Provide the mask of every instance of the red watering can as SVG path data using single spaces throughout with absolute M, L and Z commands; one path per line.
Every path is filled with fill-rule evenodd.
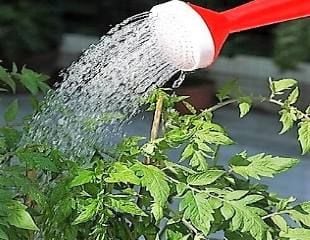
M 150 16 L 153 31 L 161 51 L 166 58 L 170 62 L 180 69 L 186 71 L 207 67 L 215 61 L 219 54 L 228 36 L 232 33 L 238 32 L 276 23 L 302 18 L 310 17 L 310 0 L 254 0 L 248 3 L 232 9 L 222 12 L 217 12 L 197 6 L 192 4 L 188 4 L 178 0 L 174 0 L 152 7 Z

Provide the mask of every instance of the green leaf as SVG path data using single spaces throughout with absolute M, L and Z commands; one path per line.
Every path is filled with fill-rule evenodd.
M 280 111 L 281 118 L 280 119 L 280 123 L 281 121 L 283 126 L 281 131 L 280 134 L 282 134 L 286 132 L 293 127 L 294 122 L 298 119 L 297 118 L 296 114 L 288 109 L 284 109 Z
M 302 211 L 293 210 L 289 210 L 289 214 L 294 220 L 303 224 L 309 227 L 310 227 L 310 214 L 301 212 Z
M 40 88 L 44 92 L 46 91 L 48 87 L 47 85 L 42 82 L 44 82 L 49 79 L 49 77 L 45 75 L 37 73 L 31 70 L 24 67 L 21 72 L 21 74 L 18 74 L 19 77 L 22 84 L 30 91 L 32 95 L 36 95 Z
M 298 139 L 301 145 L 302 150 L 302 154 L 306 154 L 306 153 L 310 152 L 310 120 L 305 120 L 299 124 L 299 128 L 298 133 L 299 137 Z
M 262 208 L 257 207 L 253 206 L 250 206 L 250 209 L 256 214 L 261 217 L 265 216 L 269 213 L 267 211 Z M 243 202 L 242 200 L 241 202 Z
M 89 183 L 93 180 L 94 176 L 94 172 L 88 170 L 82 169 L 81 168 L 78 172 L 77 176 L 72 180 L 69 186 L 71 188 L 83 185 Z
M 247 102 L 243 102 L 239 104 L 240 114 L 240 118 L 242 118 L 249 112 L 251 108 L 251 104 Z
M 165 165 L 167 168 L 168 169 L 172 172 L 176 174 L 180 171 L 191 174 L 195 174 L 197 172 L 193 170 L 192 169 L 185 166 L 181 165 L 168 161 L 164 161 Z
M 214 182 L 219 178 L 225 174 L 225 171 L 221 170 L 207 170 L 206 172 L 199 174 L 190 175 L 187 179 L 187 183 L 194 186 L 202 186 L 210 184 Z
M 201 140 L 210 144 L 223 145 L 229 145 L 234 143 L 229 137 L 225 135 L 225 133 L 218 131 L 207 131 L 209 132 L 205 132 L 198 134 L 198 135 Z
M 165 134 L 165 138 L 170 142 L 177 143 L 183 142 L 188 139 L 189 135 L 187 131 L 183 129 L 179 128 L 177 128 L 169 131 Z
M 288 231 L 286 232 L 280 232 L 280 237 L 289 238 L 293 240 L 310 240 L 310 230 L 308 229 L 298 228 L 294 228 L 296 229 L 288 229 Z
M 291 105 L 297 102 L 299 95 L 299 89 L 300 88 L 296 87 L 289 96 L 287 100 L 290 105 Z
M 202 171 L 206 171 L 208 169 L 208 165 L 206 160 L 204 156 L 204 153 L 201 151 L 195 151 L 191 159 L 189 164 L 193 167 L 197 167 L 198 170 Z
M 271 217 L 272 221 L 278 226 L 281 231 L 286 232 L 288 231 L 288 226 L 286 221 L 282 216 L 278 215 L 275 215 Z
M 271 89 L 273 93 L 280 94 L 284 93 L 282 91 L 291 89 L 293 87 L 297 84 L 297 81 L 293 79 L 281 79 L 283 80 L 273 81 L 272 81 L 271 85 Z
M 3 240 L 9 240 L 8 236 L 1 228 L 0 226 L 0 239 Z
M 6 69 L 1 66 L 0 67 L 0 81 L 4 82 L 4 83 L 10 87 L 13 93 L 17 92 L 16 91 L 16 84 L 15 82 L 7 71 Z
M 183 152 L 182 151 L 181 161 L 185 160 L 193 156 L 193 155 L 195 151 L 195 150 L 192 144 L 188 144 L 185 148 Z
M 83 210 L 82 211 L 76 219 L 74 220 L 73 225 L 79 224 L 82 223 L 89 221 L 90 219 L 94 217 L 97 211 L 98 205 L 99 204 L 97 200 L 93 200 L 91 203 L 85 206 L 83 206 Z
M 226 194 L 225 197 L 226 200 L 238 200 L 248 194 L 249 191 L 243 190 L 235 190 L 237 191 L 233 191 Z
M 221 208 L 223 205 L 223 201 L 219 199 L 215 198 L 210 198 L 208 199 L 211 206 L 213 210 L 215 210 Z M 206 197 L 208 197 L 207 194 Z
M 223 205 L 220 210 L 222 215 L 223 215 L 224 219 L 227 220 L 231 219 L 234 215 L 235 212 L 233 207 L 230 205 L 224 202 Z
M 288 212 L 292 219 L 309 227 L 310 227 L 310 202 L 306 202 L 294 207 L 294 209 L 288 211 Z
M 225 202 L 224 207 L 226 204 L 225 215 L 223 215 L 226 219 L 230 219 L 230 217 L 232 214 L 231 212 L 227 211 L 228 207 L 226 206 L 230 206 L 229 210 L 233 209 L 234 213 L 234 214 L 231 218 L 230 226 L 230 230 L 234 232 L 235 231 L 239 230 L 242 232 L 247 232 L 256 240 L 264 240 L 266 236 L 267 232 L 267 226 L 264 222 L 259 215 L 257 215 L 255 211 L 253 211 L 251 207 L 246 206 L 244 202 L 243 202 L 239 200 L 237 201 L 233 201 Z M 224 211 L 225 210 L 221 210 L 222 215 Z
M 262 176 L 267 177 L 272 177 L 276 174 L 282 173 L 282 172 L 286 171 L 294 166 L 298 163 L 297 159 L 290 158 L 274 157 L 270 155 L 266 155 L 262 153 L 248 158 L 247 159 L 250 163 L 246 166 L 237 166 L 231 165 L 232 170 L 236 173 L 246 178 L 251 177 L 258 179 Z
M 6 110 L 4 114 L 4 118 L 6 122 L 11 122 L 15 120 L 17 116 L 19 106 L 18 108 L 18 101 L 17 99 L 15 100 L 10 104 L 9 105 Z
M 176 185 L 176 189 L 178 194 L 178 196 L 184 195 L 183 194 L 186 190 L 187 189 L 187 185 L 184 183 L 179 183 Z
M 211 222 L 215 221 L 214 220 L 213 214 L 214 212 L 208 200 L 209 199 L 206 199 L 204 194 L 195 194 L 191 191 L 188 191 L 183 197 L 181 200 L 180 205 L 180 211 L 184 211 L 183 215 L 184 219 L 189 220 L 192 224 L 195 227 L 199 230 L 203 232 L 206 236 L 208 235 L 211 227 Z
M 4 138 L 2 137 L 0 137 L 0 154 L 5 154 L 6 153 L 8 149 Z
M 42 91 L 40 92 L 47 93 L 50 89 L 49 85 L 44 82 L 38 82 L 39 89 Z
M 208 153 L 212 153 L 215 151 L 205 143 L 204 144 L 201 140 L 195 139 L 195 143 L 197 144 L 198 149 L 204 152 Z
M 243 153 L 240 153 L 232 157 L 229 162 L 230 165 L 239 166 L 247 166 L 251 163 L 246 159 L 247 155 L 246 152 L 241 152 Z
M 166 206 L 168 198 L 170 193 L 170 189 L 168 183 L 166 179 L 166 175 L 158 168 L 154 166 L 141 164 L 142 163 L 137 163 L 130 168 L 138 173 L 135 174 L 143 173 L 140 179 L 142 186 L 147 188 L 153 198 L 155 203 L 162 208 Z M 157 219 L 155 220 L 160 220 L 161 216 L 156 215 Z
M 17 155 L 20 160 L 26 163 L 27 163 L 28 168 L 32 168 L 42 170 L 47 170 L 52 172 L 56 172 L 59 170 L 58 169 L 56 165 L 49 157 L 45 156 L 45 154 L 44 153 L 36 152 L 31 151 L 31 149 L 24 149 L 17 152 Z
M 221 101 L 223 101 L 230 98 L 233 93 L 235 93 L 238 87 L 237 81 L 235 80 L 231 81 L 226 82 L 220 89 L 219 88 L 217 95 L 216 93 L 217 98 Z
M 167 238 L 167 240 L 188 240 L 190 236 L 191 235 L 188 235 L 184 236 L 184 234 L 180 232 L 176 231 L 173 231 L 169 229 L 168 228 L 166 232 Z
M 257 240 L 253 238 L 248 234 L 246 233 L 236 232 L 225 231 L 225 236 L 227 240 Z M 272 239 L 268 239 L 268 238 L 265 240 L 274 240 Z
M 113 165 L 111 173 L 110 173 L 108 178 L 105 179 L 106 182 L 111 183 L 125 183 L 125 184 L 129 183 L 137 185 L 141 184 L 140 183 L 140 179 L 136 176 L 134 171 L 130 169 L 125 165 L 119 162 L 117 162 L 113 164 Z
M 304 202 L 299 205 L 296 207 L 294 208 L 299 208 L 303 211 L 309 214 L 310 214 L 310 202 L 308 201 L 309 202 Z
M 137 205 L 136 203 L 126 199 L 120 199 L 110 198 L 109 201 L 108 207 L 112 208 L 113 209 L 118 212 L 123 213 L 127 213 L 133 215 L 143 216 L 147 216 Z
M 248 205 L 254 203 L 255 203 L 265 198 L 263 197 L 265 196 L 259 195 L 254 194 L 252 195 L 248 195 L 238 201 L 242 202 L 244 205 Z
M 151 207 L 151 211 L 156 221 L 158 222 L 162 219 L 164 215 L 164 211 L 163 208 L 159 202 L 156 202 L 152 204 Z
M 13 149 L 17 147 L 17 145 L 19 142 L 21 138 L 21 133 L 17 130 L 13 128 L 5 127 L 1 128 L 0 127 L 0 132 L 3 137 L 4 137 L 6 145 L 7 145 L 9 149 Z
M 29 213 L 24 209 L 20 208 L 16 208 L 11 210 L 8 215 L 7 220 L 9 224 L 18 228 L 30 230 L 37 231 L 39 230 Z
M 286 199 L 280 199 L 280 200 L 276 205 L 277 210 L 280 211 L 285 210 L 288 206 L 290 204 L 296 201 L 296 198 L 292 197 L 290 197 Z
M 20 80 L 22 84 L 23 84 L 25 88 L 29 90 L 32 95 L 36 95 L 38 93 L 39 89 L 39 87 L 37 81 L 33 78 L 27 74 L 22 74 L 24 75 L 20 75 Z
M 38 99 L 34 96 L 30 96 L 29 98 L 32 108 L 35 112 L 39 110 L 40 103 Z

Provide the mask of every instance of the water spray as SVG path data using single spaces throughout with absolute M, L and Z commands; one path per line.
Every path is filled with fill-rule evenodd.
M 206 67 L 213 63 L 219 54 L 223 44 L 230 33 L 236 32 L 276 22 L 309 16 L 310 0 L 257 0 L 235 9 L 220 13 L 175 0 L 163 4 L 155 6 L 150 13 L 142 13 L 128 19 L 114 28 L 97 43 L 89 47 L 82 55 L 79 60 L 74 62 L 63 74 L 63 82 L 55 91 L 48 94 L 40 112 L 33 117 L 28 134 L 24 137 L 27 142 L 32 142 L 54 146 L 61 151 L 76 156 L 91 157 L 96 150 L 106 148 L 124 134 L 123 127 L 134 116 L 141 110 L 141 99 L 148 97 L 153 90 L 163 85 L 180 70 L 192 70 Z M 179 85 L 185 78 L 181 77 L 175 86 Z
M 183 71 L 189 71 L 209 66 L 216 60 L 226 40 L 230 34 L 247 30 L 259 27 L 310 16 L 310 0 L 254 0 L 248 3 L 232 9 L 222 12 L 217 12 L 191 4 L 186 3 L 178 0 L 173 0 L 159 5 L 152 8 L 150 17 L 154 23 L 152 28 L 162 52 L 170 62 Z

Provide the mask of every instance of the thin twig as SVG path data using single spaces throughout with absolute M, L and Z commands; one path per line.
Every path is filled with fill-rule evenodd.
M 151 142 L 155 141 L 157 139 L 159 131 L 161 119 L 162 110 L 163 106 L 163 97 L 160 96 L 157 101 L 156 105 L 156 109 L 154 115 L 151 132 L 151 136 L 150 138 Z M 145 160 L 145 164 L 151 164 L 152 161 L 151 160 L 148 156 Z
M 209 111 L 207 112 L 212 112 L 217 110 L 225 106 L 233 103 L 237 103 L 239 101 L 236 99 L 232 99 L 219 103 L 214 106 L 205 110 Z
M 151 133 L 151 141 L 155 141 L 157 139 L 160 126 L 162 110 L 163 106 L 163 97 L 159 97 L 157 101 L 156 108 L 153 121 Z
M 284 103 L 282 101 L 271 98 L 267 100 L 269 101 L 267 102 L 273 103 L 281 107 L 285 106 L 284 105 Z M 292 110 L 293 109 L 306 119 L 309 120 L 310 120 L 310 119 L 309 115 L 301 111 L 295 107 L 291 106 Z
M 35 170 L 31 169 L 27 169 L 26 172 L 26 177 L 32 182 L 36 181 L 37 177 L 37 172 Z M 26 206 L 30 208 L 34 207 L 34 203 L 29 195 L 28 194 L 25 198 L 25 202 Z
M 151 135 L 150 140 L 152 142 L 156 140 L 158 136 L 160 126 L 162 110 L 163 108 L 163 98 L 161 95 L 157 100 L 156 107 L 153 120 L 151 131 Z M 137 205 L 141 208 L 143 204 L 143 200 L 142 202 L 143 197 L 147 192 L 145 188 L 144 187 L 140 187 L 139 192 L 139 196 L 140 196 L 137 201 Z M 152 160 L 148 157 L 146 157 L 143 163 L 148 165 L 152 163 Z
M 272 217 L 275 216 L 288 213 L 288 211 L 282 210 L 284 211 L 275 212 L 262 217 L 262 220 L 264 220 Z
M 184 219 L 182 219 L 182 223 L 190 230 L 193 232 L 194 232 L 195 235 L 199 234 L 198 233 L 197 229 L 189 222 Z

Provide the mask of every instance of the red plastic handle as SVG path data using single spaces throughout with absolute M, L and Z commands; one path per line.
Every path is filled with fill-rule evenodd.
M 255 0 L 248 3 L 232 9 L 225 11 L 221 13 L 228 21 L 228 26 L 230 33 L 238 32 L 263 26 L 295 19 L 302 18 L 310 16 L 310 0 Z

